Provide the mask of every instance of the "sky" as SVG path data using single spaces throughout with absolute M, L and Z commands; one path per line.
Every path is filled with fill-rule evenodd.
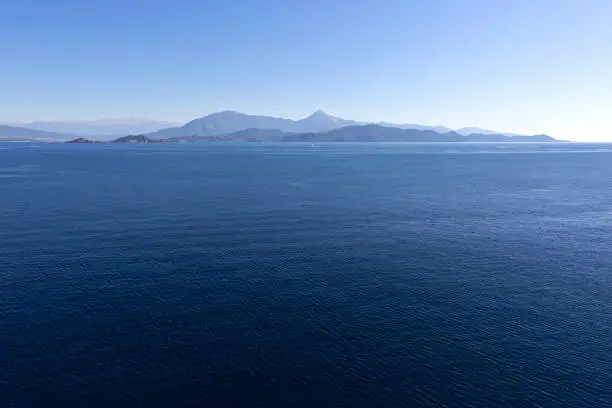
M 612 2 L 607 0 L 89 0 L 3 0 L 0 5 L 0 121 L 77 120 L 117 117 L 138 117 L 183 122 L 217 111 L 228 110 L 301 119 L 317 109 L 348 119 L 461 127 L 475 126 L 509 132 L 550 135 L 568 140 L 612 140 Z

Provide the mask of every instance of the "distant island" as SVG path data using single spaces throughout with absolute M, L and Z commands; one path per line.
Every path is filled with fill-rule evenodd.
M 36 129 L 14 126 L 0 125 L 0 141 L 37 141 L 41 142 L 60 141 L 76 144 L 83 144 L 100 142 L 115 143 L 167 143 L 178 142 L 187 143 L 210 142 L 388 142 L 448 143 L 461 142 L 477 143 L 481 142 L 540 143 L 560 141 L 546 135 L 523 135 L 497 132 L 490 130 L 473 127 L 467 127 L 455 130 L 442 126 L 431 126 L 411 124 L 369 123 L 338 118 L 319 110 L 309 116 L 299 120 L 253 115 L 232 111 L 225 111 L 211 114 L 191 121 L 181 126 L 164 128 L 152 132 L 115 137 L 78 134 L 64 134 L 41 129 L 51 123 L 50 129 L 58 129 L 56 122 L 36 122 Z M 64 123 L 62 128 L 77 130 L 81 127 L 68 127 Z M 156 122 L 157 126 L 165 122 Z M 154 126 L 150 123 L 146 126 Z
M 87 139 L 83 137 L 78 137 L 78 138 L 71 140 L 70 140 L 65 143 L 99 143 L 99 141 L 95 141 Z
M 88 139 L 83 137 L 79 137 L 75 139 L 64 142 L 77 144 L 88 143 L 155 143 L 166 142 L 166 140 L 155 140 L 143 135 L 130 135 L 122 137 L 109 141 L 100 141 Z

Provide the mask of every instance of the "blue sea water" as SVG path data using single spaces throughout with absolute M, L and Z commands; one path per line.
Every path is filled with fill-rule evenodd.
M 515 407 L 612 407 L 612 146 L 568 144 L 525 145 L 309 144 L 80 145 L 0 144 L 0 407 Z

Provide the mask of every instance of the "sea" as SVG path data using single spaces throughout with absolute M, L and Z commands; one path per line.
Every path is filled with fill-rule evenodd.
M 560 143 L 538 144 L 292 144 L 288 143 L 114 144 L 0 143 L 0 407 L 309 407 L 559 408 L 563 407 L 612 408 L 612 145 Z

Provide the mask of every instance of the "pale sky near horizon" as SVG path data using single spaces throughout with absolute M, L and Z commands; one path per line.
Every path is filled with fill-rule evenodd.
M 443 125 L 450 127 L 476 126 L 502 131 L 532 134 L 545 133 L 561 139 L 595 141 L 612 139 L 612 0 L 163 0 L 8 0 L 0 3 L 0 122 L 47 120 L 72 120 L 130 116 L 182 122 L 216 111 L 231 109 L 247 113 L 300 118 L 319 108 L 333 115 L 354 120 Z

